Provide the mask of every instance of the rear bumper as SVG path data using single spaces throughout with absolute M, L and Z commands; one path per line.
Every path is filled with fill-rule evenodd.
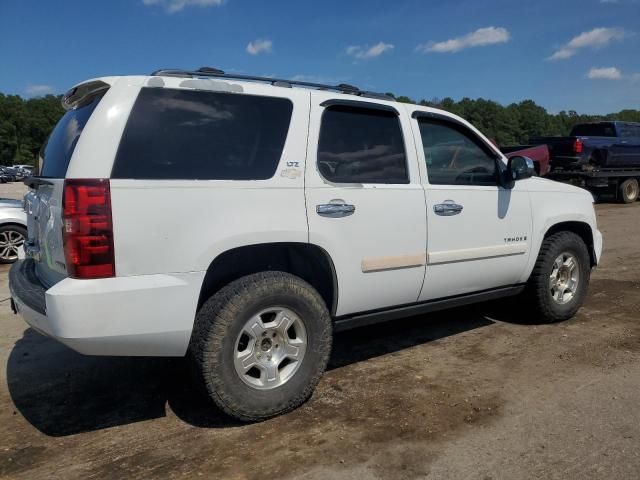
M 80 353 L 93 355 L 148 356 L 182 356 L 186 353 L 194 321 L 199 294 L 205 272 L 163 275 L 148 275 L 89 280 L 65 279 L 48 289 L 43 286 L 35 273 L 33 260 L 28 259 L 16 262 L 10 270 L 10 289 L 15 308 L 28 324 L 36 330 L 61 342 Z

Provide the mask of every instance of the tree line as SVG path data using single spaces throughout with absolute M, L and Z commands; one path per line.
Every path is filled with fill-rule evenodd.
M 448 98 L 416 101 L 406 96 L 393 97 L 400 102 L 412 103 L 439 108 L 461 116 L 471 122 L 488 137 L 493 139 L 501 146 L 520 144 L 526 144 L 532 136 L 567 135 L 574 124 L 599 120 L 619 120 L 640 122 L 640 110 L 629 109 L 605 115 L 586 115 L 571 111 L 562 111 L 556 114 L 551 114 L 532 100 L 526 100 L 504 106 L 494 101 L 481 98 L 476 99 L 464 98 L 459 101 Z M 0 93 L 0 165 L 25 164 L 35 165 L 38 153 L 50 132 L 64 112 L 60 102 L 60 96 L 49 95 L 35 98 L 25 99 L 17 95 L 5 95 Z
M 59 96 L 50 95 L 28 99 L 24 99 L 17 95 L 5 95 L 0 93 L 0 165 L 24 164 L 35 165 L 39 150 L 53 128 L 64 112 Z
M 504 106 L 494 101 L 481 98 L 476 99 L 464 98 L 459 101 L 448 98 L 416 101 L 406 96 L 394 97 L 397 101 L 407 103 L 415 103 L 441 109 L 463 117 L 490 138 L 496 141 L 499 146 L 520 145 L 528 143 L 531 137 L 542 136 L 567 136 L 574 125 L 578 123 L 606 120 L 614 120 L 640 122 L 640 110 L 628 109 L 604 115 L 593 115 L 579 114 L 575 111 L 562 111 L 556 114 L 551 114 L 532 100 L 526 100 Z

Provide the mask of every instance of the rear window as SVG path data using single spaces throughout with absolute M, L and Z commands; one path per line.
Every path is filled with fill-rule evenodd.
M 39 156 L 39 175 L 44 177 L 57 178 L 64 178 L 66 174 L 71 157 L 82 132 L 86 124 L 96 107 L 102 97 L 100 96 L 94 98 L 91 102 L 82 106 L 66 112 L 60 120 L 50 135 Z
M 118 151 L 111 178 L 151 179 L 260 180 L 271 178 L 276 171 L 284 146 L 291 118 L 293 106 L 288 99 L 229 93 L 157 88 L 143 88 L 138 96 L 127 123 Z
M 616 136 L 616 132 L 613 124 L 603 123 L 596 124 L 588 124 L 578 125 L 574 126 L 569 136 L 595 136 L 614 137 Z

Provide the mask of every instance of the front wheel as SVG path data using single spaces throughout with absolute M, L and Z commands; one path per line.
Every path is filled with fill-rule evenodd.
M 314 288 L 298 277 L 283 272 L 265 272 L 247 276 L 233 282 L 209 298 L 198 311 L 190 346 L 190 355 L 198 380 L 215 404 L 229 415 L 242 421 L 259 421 L 294 409 L 310 397 L 327 365 L 331 349 L 332 335 L 331 318 L 323 300 Z
M 550 323 L 568 319 L 574 316 L 585 300 L 590 278 L 590 257 L 584 241 L 577 234 L 570 232 L 559 232 L 546 238 L 543 242 L 534 268 L 526 287 L 525 294 L 530 305 L 534 320 Z

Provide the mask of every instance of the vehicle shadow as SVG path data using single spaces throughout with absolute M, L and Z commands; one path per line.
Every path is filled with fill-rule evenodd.
M 80 355 L 61 344 L 28 328 L 11 351 L 7 365 L 7 378 L 10 395 L 19 413 L 38 430 L 47 435 L 57 437 L 98 430 L 167 416 L 167 407 L 181 420 L 197 427 L 210 428 L 230 428 L 242 425 L 223 414 L 194 386 L 185 359 L 129 357 L 94 357 Z M 489 318 L 510 321 L 508 314 L 494 304 L 488 303 L 356 329 L 336 334 L 329 369 L 336 369 L 369 359 L 490 325 L 495 322 Z

